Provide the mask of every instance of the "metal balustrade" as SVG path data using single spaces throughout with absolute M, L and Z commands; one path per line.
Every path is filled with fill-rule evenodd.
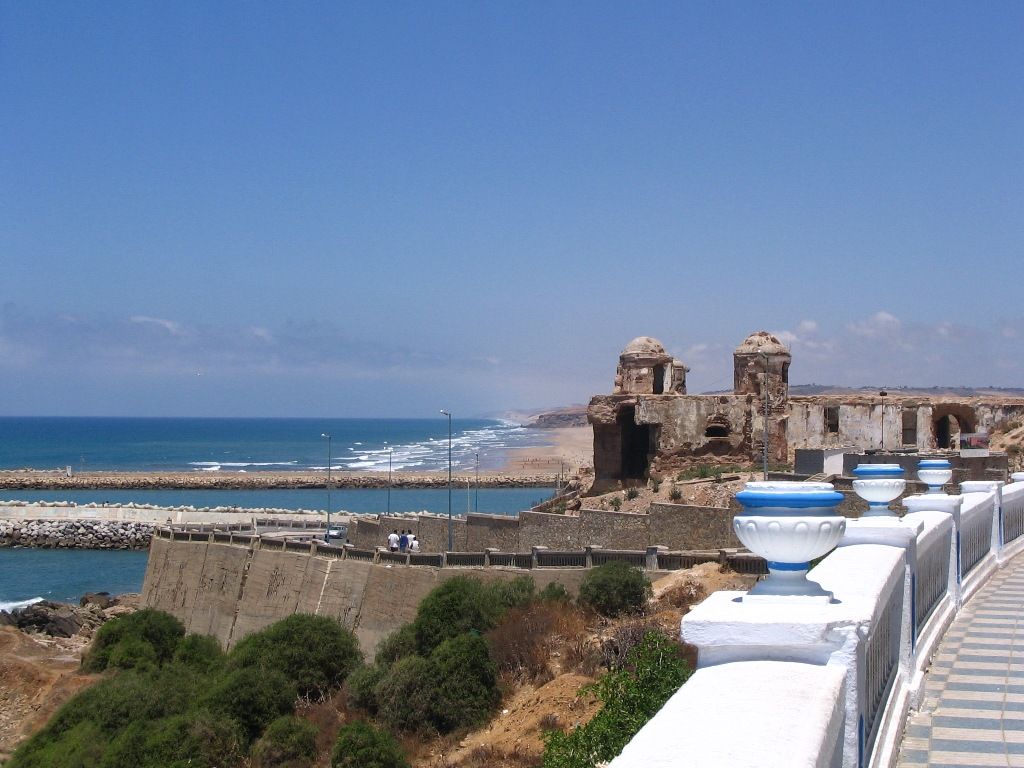
M 863 659 L 860 667 L 863 671 L 864 705 L 861 715 L 862 721 L 859 728 L 860 754 L 865 757 L 871 754 L 877 735 L 883 704 L 898 674 L 903 595 L 903 583 L 898 581 L 892 590 L 884 607 L 871 627 L 870 633 L 862 647 Z M 862 757 L 861 764 L 866 763 Z
M 729 553 L 726 558 L 726 564 L 730 569 L 739 574 L 760 576 L 768 574 L 767 562 L 764 558 L 752 553 Z
M 486 555 L 482 552 L 447 552 L 445 556 L 447 565 L 451 567 L 482 567 L 486 565 L 485 559 Z
M 1005 544 L 1018 539 L 1024 532 L 1024 493 L 1009 492 L 1004 495 L 1002 511 L 1003 531 L 1003 540 Z
M 694 567 L 696 565 L 708 562 L 719 562 L 720 556 L 719 551 L 695 551 L 693 552 L 659 552 L 657 557 L 658 561 L 658 568 L 662 570 L 680 570 Z
M 966 512 L 962 514 L 961 547 L 962 574 L 966 575 L 989 553 L 991 546 L 994 500 L 990 498 L 979 510 L 975 511 L 969 516 Z
M 636 566 L 642 569 L 646 567 L 646 552 L 616 550 L 594 549 L 591 552 L 591 562 L 594 567 L 598 566 L 611 562 L 624 562 L 630 565 Z
M 378 562 L 382 563 L 406 565 L 408 562 L 408 555 L 405 553 L 386 551 L 382 550 L 378 552 Z
M 535 555 L 537 567 L 585 568 L 587 565 L 587 552 L 571 551 L 543 550 L 537 550 Z
M 292 551 L 309 553 L 310 549 L 310 542 L 308 541 L 290 539 L 285 541 L 285 549 Z
M 346 550 L 346 559 L 350 559 L 362 561 L 374 562 L 375 560 L 376 553 L 372 550 L 361 549 L 353 547 L 348 547 Z
M 419 566 L 442 567 L 444 564 L 444 555 L 437 553 L 409 553 L 409 565 L 414 566 Z
M 951 539 L 952 532 L 948 531 L 945 535 L 938 536 L 926 550 L 917 554 L 917 569 L 913 582 L 914 614 L 914 640 L 918 637 L 922 628 L 948 589 Z

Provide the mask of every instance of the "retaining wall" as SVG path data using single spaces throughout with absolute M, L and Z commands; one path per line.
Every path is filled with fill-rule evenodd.
M 379 564 L 350 558 L 340 559 L 305 553 L 204 540 L 181 540 L 153 537 L 141 599 L 144 606 L 164 610 L 182 620 L 189 632 L 209 634 L 229 648 L 243 637 L 293 613 L 309 613 L 337 618 L 354 631 L 367 657 L 372 657 L 378 643 L 389 633 L 414 618 L 418 604 L 428 592 L 450 577 L 469 574 L 488 580 L 508 580 L 529 574 L 539 589 L 555 581 L 575 595 L 587 570 L 580 568 L 523 570 L 511 568 L 441 568 Z

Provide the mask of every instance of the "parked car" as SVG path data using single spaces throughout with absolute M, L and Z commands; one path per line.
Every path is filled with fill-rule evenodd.
M 334 539 L 345 539 L 347 532 L 347 526 L 332 526 L 327 529 L 325 537 L 327 540 Z

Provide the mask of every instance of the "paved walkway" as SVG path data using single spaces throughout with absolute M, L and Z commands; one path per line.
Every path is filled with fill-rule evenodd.
M 1020 556 L 996 574 L 967 604 L 942 641 L 925 681 L 925 694 L 920 712 L 910 714 L 898 764 L 902 768 L 917 766 L 1005 766 L 1024 768 L 1024 556 Z

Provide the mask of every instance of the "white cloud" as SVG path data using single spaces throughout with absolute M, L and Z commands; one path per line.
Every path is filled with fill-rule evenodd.
M 169 333 L 176 336 L 182 336 L 183 332 L 180 324 L 174 321 L 165 319 L 140 315 L 136 315 L 129 318 L 129 322 L 137 324 L 153 324 L 161 327 Z
M 902 324 L 898 318 L 886 311 L 881 310 L 865 320 L 847 325 L 848 330 L 855 335 L 872 338 L 899 331 Z

